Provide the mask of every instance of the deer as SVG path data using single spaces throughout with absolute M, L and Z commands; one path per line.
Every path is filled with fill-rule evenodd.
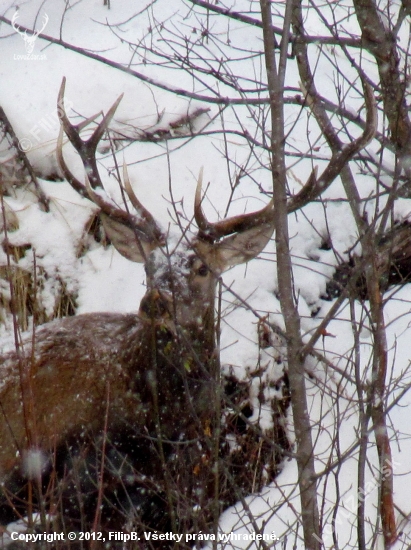
M 122 97 L 118 98 L 88 139 L 84 141 L 79 133 L 84 125 L 72 125 L 64 108 L 65 78 L 58 93 L 58 111 L 61 127 L 57 144 L 57 158 L 63 174 L 74 189 L 96 205 L 106 234 L 117 251 L 130 261 L 145 264 L 147 290 L 136 313 L 87 313 L 53 321 L 35 330 L 28 340 L 16 343 L 16 349 L 0 355 L 0 477 L 3 489 L 0 504 L 0 519 L 3 523 L 26 514 L 28 494 L 36 494 L 35 506 L 44 512 L 44 504 L 77 527 L 87 525 L 119 530 L 126 525 L 137 525 L 146 531 L 171 529 L 175 531 L 207 529 L 205 518 L 218 516 L 221 510 L 219 465 L 224 450 L 213 442 L 213 435 L 219 431 L 221 398 L 219 358 L 215 335 L 215 302 L 217 281 L 227 269 L 255 258 L 267 245 L 273 234 L 274 205 L 272 199 L 260 210 L 213 222 L 207 219 L 202 206 L 202 175 L 198 179 L 194 203 L 194 217 L 198 230 L 190 239 L 186 231 L 176 246 L 140 201 L 132 188 L 125 163 L 123 167 L 123 187 L 128 200 L 124 208 L 115 204 L 104 191 L 96 160 L 96 150 L 114 115 Z M 74 147 L 84 166 L 84 183 L 74 176 L 65 162 L 63 151 L 64 133 Z

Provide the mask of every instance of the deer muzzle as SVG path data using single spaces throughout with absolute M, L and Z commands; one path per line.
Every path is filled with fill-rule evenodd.
M 147 319 L 156 320 L 164 320 L 172 318 L 172 297 L 165 293 L 161 292 L 157 289 L 147 291 L 140 304 L 140 314 Z

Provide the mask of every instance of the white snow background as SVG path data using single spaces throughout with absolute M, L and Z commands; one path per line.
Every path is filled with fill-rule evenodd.
M 211 131 L 219 127 L 218 106 L 181 97 L 98 62 L 38 38 L 33 53 L 47 56 L 43 60 L 27 60 L 15 58 L 25 53 L 22 37 L 1 23 L 0 102 L 20 139 L 30 142 L 28 155 L 37 172 L 46 176 L 57 171 L 55 148 L 59 126 L 56 114 L 57 95 L 63 76 L 67 77 L 66 106 L 73 122 L 78 114 L 87 117 L 108 109 L 120 94 L 125 93 L 111 127 L 133 133 L 132 127 L 153 131 L 199 107 L 211 108 L 197 123 Z M 30 194 L 20 191 L 7 201 L 19 218 L 19 229 L 9 236 L 15 245 L 30 242 L 49 273 L 55 272 L 78 296 L 78 313 L 97 311 L 136 311 L 145 291 L 143 266 L 126 261 L 111 247 L 96 246 L 80 259 L 75 255 L 93 205 L 75 193 L 67 183 L 41 181 L 42 188 L 51 201 L 51 213 L 42 212 Z M 224 216 L 231 195 L 230 178 L 224 154 L 225 145 L 238 166 L 246 165 L 253 177 L 242 179 L 230 204 L 229 215 L 260 209 L 268 200 L 259 187 L 269 192 L 271 187 L 269 171 L 255 165 L 247 166 L 248 150 L 240 136 L 229 135 L 227 146 L 221 133 L 193 139 L 174 140 L 167 143 L 138 142 L 126 148 L 124 155 L 137 196 L 166 230 L 178 233 L 172 203 L 191 220 L 197 175 L 202 165 L 207 186 L 206 214 L 212 221 Z M 123 40 L 136 41 L 158 22 L 200 32 L 198 20 L 182 1 L 159 1 L 139 17 L 131 17 L 148 2 L 112 2 L 108 11 L 101 0 L 82 0 L 65 12 L 66 3 L 61 0 L 32 0 L 19 3 L 18 24 L 38 28 L 45 13 L 49 18 L 45 33 L 99 54 L 117 62 L 126 63 L 150 55 L 137 48 L 134 54 L 107 26 L 127 21 L 115 30 Z M 327 227 L 335 247 L 344 258 L 356 241 L 356 229 L 347 204 L 329 202 L 326 221 L 322 204 L 309 204 L 303 212 L 289 217 L 295 284 L 303 330 L 308 337 L 333 304 L 320 298 L 337 262 L 333 252 L 319 249 Z M 337 458 L 333 438 L 338 438 L 341 455 L 357 441 L 358 413 L 355 404 L 355 387 L 311 358 L 306 365 L 314 377 L 308 381 L 310 414 L 313 423 L 317 473 Z M 246 500 L 249 511 L 239 504 L 221 515 L 221 532 L 253 532 L 249 513 L 266 534 L 274 531 L 280 541 L 273 547 L 303 549 L 295 461 L 288 461 L 273 485 Z M 401 534 L 393 549 L 406 549 L 411 543 L 411 531 L 409 523 L 411 478 L 410 394 L 406 392 L 388 413 L 394 468 L 394 494 Z M 226 273 L 223 281 L 257 311 L 283 326 L 276 289 L 274 244 L 273 240 L 259 258 Z M 394 401 L 409 380 L 410 355 L 411 285 L 389 290 L 393 295 L 386 307 L 391 393 L 389 403 Z M 229 292 L 224 292 L 221 363 L 234 365 L 238 376 L 257 363 L 257 320 L 250 309 L 234 306 L 235 300 Z M 338 477 L 339 505 L 335 526 L 340 548 L 356 548 L 356 514 L 357 450 L 353 450 L 350 458 L 342 462 Z M 345 371 L 354 344 L 348 303 L 326 329 L 335 337 L 325 338 L 323 351 L 332 363 Z M 320 477 L 319 490 L 325 525 L 324 547 L 334 547 L 329 528 L 337 493 L 333 475 Z M 147 64 L 136 68 L 156 81 L 193 90 L 196 86 L 184 72 Z M 261 49 L 261 30 L 232 23 L 231 37 L 245 48 Z M 371 548 L 383 548 L 380 537 L 373 541 L 378 495 L 378 486 L 366 497 L 367 537 Z M 290 186 L 298 189 L 311 172 L 311 161 L 302 159 L 289 171 Z M 100 174 L 111 196 L 118 196 L 117 184 L 104 167 L 113 168 L 112 156 L 100 154 Z M 362 305 L 358 302 L 356 316 L 365 322 L 361 335 L 361 352 L 364 369 L 370 354 L 370 335 Z M 303 117 L 289 138 L 292 145 L 309 152 L 310 146 Z M 317 66 L 316 82 L 329 89 L 331 100 L 337 101 L 327 66 Z M 379 474 L 375 447 L 368 452 L 367 482 Z M 73 149 L 64 147 L 68 164 L 81 180 L 81 164 Z M 365 198 L 375 187 L 372 179 L 356 173 L 360 194 Z M 403 199 L 395 205 L 398 220 L 409 216 L 410 200 Z M 18 3 L 1 0 L 0 13 L 11 20 Z M 44 301 L 52 312 L 56 289 L 44 287 Z M 330 199 L 344 196 L 338 180 L 325 195 Z M 225 122 L 230 128 L 242 131 L 237 119 L 227 110 Z M 298 75 L 290 63 L 287 85 L 298 87 Z M 311 14 L 306 26 L 316 32 L 322 23 Z M 254 127 L 243 108 L 241 124 L 252 132 Z M 243 74 L 265 70 L 244 61 Z M 253 543 L 235 541 L 234 547 L 253 548 Z M 5 343 L 11 326 L 6 324 L 0 331 Z M 215 17 L 213 32 L 226 25 Z M 352 97 L 351 109 L 358 110 L 358 98 Z M 220 83 L 220 94 L 234 95 Z M 212 88 L 200 90 L 205 96 L 213 93 Z M 5 253 L 0 250 L 0 264 L 5 264 Z M 346 27 L 356 29 L 355 21 L 349 20 Z M 249 2 L 233 2 L 237 9 Z M 376 154 L 377 146 L 371 145 L 369 151 Z M 402 377 L 403 387 L 394 382 Z M 336 411 L 336 391 L 340 408 Z M 319 308 L 316 318 L 310 315 Z M 291 118 L 289 106 L 285 114 Z

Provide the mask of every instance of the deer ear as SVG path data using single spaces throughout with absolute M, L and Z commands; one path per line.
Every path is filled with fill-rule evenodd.
M 103 213 L 99 213 L 107 235 L 118 252 L 124 257 L 131 261 L 139 263 L 145 263 L 147 257 L 159 244 L 151 239 L 141 230 L 136 227 L 132 228 L 128 226 L 122 221 L 121 222 Z
M 264 223 L 260 225 L 228 237 L 218 243 L 214 244 L 214 251 L 215 257 L 222 271 L 239 264 L 247 262 L 257 256 L 265 247 L 268 243 L 273 233 L 273 223 Z

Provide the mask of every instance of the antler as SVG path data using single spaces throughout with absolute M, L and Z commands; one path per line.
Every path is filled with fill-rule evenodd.
M 107 129 L 122 98 L 123 94 L 117 99 L 96 129 L 90 138 L 86 141 L 82 140 L 79 132 L 84 126 L 96 118 L 97 115 L 78 125 L 72 125 L 69 120 L 65 111 L 64 104 L 64 96 L 66 79 L 64 76 L 62 82 L 58 96 L 58 115 L 61 123 L 61 127 L 57 145 L 57 155 L 58 161 L 65 176 L 73 187 L 83 196 L 89 197 L 85 187 L 69 170 L 64 160 L 62 152 L 63 132 L 64 131 L 72 144 L 79 154 L 83 162 L 87 174 L 90 180 L 92 188 L 103 187 L 97 168 L 96 158 L 96 148 L 103 135 Z
M 274 202 L 272 198 L 264 208 L 256 212 L 239 215 L 213 223 L 208 221 L 202 209 L 202 200 L 201 196 L 203 169 L 201 169 L 198 180 L 195 197 L 194 214 L 199 231 L 198 238 L 205 240 L 214 241 L 234 233 L 240 233 L 257 226 L 267 223 L 273 223 Z
M 13 16 L 12 19 L 12 26 L 15 31 L 22 36 L 27 36 L 26 30 L 25 32 L 21 31 L 19 27 L 16 25 L 16 21 L 18 18 L 18 11 L 16 11 Z
M 341 172 L 343 168 L 355 155 L 369 144 L 373 138 L 376 132 L 378 123 L 378 113 L 375 98 L 371 87 L 366 80 L 362 79 L 362 83 L 366 108 L 366 120 L 363 133 L 359 137 L 348 144 L 342 144 L 322 121 L 318 111 L 317 103 L 307 90 L 302 86 L 308 104 L 312 111 L 328 142 L 334 145 L 334 150 L 331 158 L 326 168 L 317 180 L 316 168 L 311 174 L 306 183 L 300 191 L 289 200 L 288 205 L 288 209 L 289 213 L 297 210 L 319 197 L 331 184 L 334 180 Z
M 61 124 L 61 128 L 57 142 L 57 159 L 65 177 L 76 191 L 83 196 L 93 201 L 101 210 L 101 218 L 107 233 L 118 251 L 127 258 L 133 261 L 141 261 L 149 251 L 164 244 L 165 236 L 150 213 L 139 201 L 132 190 L 129 179 L 126 164 L 123 162 L 123 173 L 125 190 L 131 202 L 138 213 L 138 217 L 129 212 L 114 205 L 106 195 L 96 191 L 96 189 L 104 190 L 98 170 L 95 156 L 97 146 L 108 127 L 123 96 L 122 94 L 111 107 L 90 138 L 85 142 L 80 136 L 80 130 L 86 125 L 95 119 L 96 115 L 77 125 L 71 124 L 65 111 L 64 104 L 65 78 L 64 76 L 58 96 L 58 113 Z M 63 144 L 63 130 L 81 158 L 85 169 L 85 185 L 81 182 L 71 173 L 64 159 L 62 148 Z
M 47 14 L 43 14 L 45 15 L 43 16 L 44 22 L 42 28 L 34 33 L 35 37 L 39 37 L 37 36 L 43 31 L 47 24 L 49 20 L 49 18 Z
M 288 201 L 287 210 L 291 213 L 301 208 L 318 197 L 328 188 L 344 167 L 358 152 L 369 144 L 374 137 L 377 127 L 377 107 L 371 86 L 364 79 L 362 82 L 366 107 L 366 123 L 362 135 L 348 144 L 342 146 L 334 152 L 326 168 L 317 180 L 317 167 L 312 171 L 306 183 L 301 190 Z M 274 207 L 272 199 L 263 210 L 254 213 L 241 215 L 214 223 L 209 223 L 203 212 L 201 205 L 202 169 L 198 181 L 195 199 L 195 220 L 200 230 L 199 237 L 204 239 L 215 240 L 235 232 L 249 228 L 261 222 L 272 220 Z M 315 113 L 315 105 L 309 101 L 310 106 Z M 310 95 L 306 94 L 308 100 Z
M 16 11 L 13 16 L 12 19 L 12 26 L 15 31 L 19 34 L 28 38 L 29 38 L 27 35 L 27 31 L 21 31 L 19 27 L 16 25 L 16 21 L 18 18 L 18 11 Z M 30 38 L 37 38 L 39 34 L 43 31 L 47 24 L 49 20 L 48 14 L 44 14 L 43 18 L 44 20 L 43 26 L 40 30 L 34 31 Z

